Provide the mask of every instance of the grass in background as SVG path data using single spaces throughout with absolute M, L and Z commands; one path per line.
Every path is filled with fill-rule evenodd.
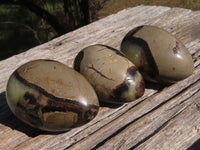
M 200 10 L 200 0 L 107 0 L 109 1 L 105 2 L 101 9 L 98 13 L 99 19 L 100 19 L 109 15 L 117 12 L 123 9 L 130 7 L 134 7 L 140 5 L 157 5 L 173 7 L 179 7 L 186 8 L 194 10 Z

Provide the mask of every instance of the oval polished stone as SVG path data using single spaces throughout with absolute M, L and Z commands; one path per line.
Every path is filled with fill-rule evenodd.
M 114 103 L 118 103 L 129 102 L 134 100 L 142 96 L 144 92 L 145 88 L 143 79 L 141 75 L 138 71 L 133 63 L 132 63 L 122 54 L 119 51 L 107 46 L 103 45 L 93 45 L 86 48 L 79 52 L 79 53 L 75 59 L 74 64 L 74 68 L 86 77 L 93 86 L 99 98 L 99 100 Z
M 63 131 L 68 130 L 75 127 L 80 126 L 88 122 L 94 118 L 98 114 L 99 106 L 98 99 L 95 92 L 93 88 L 85 78 L 81 74 L 59 62 L 51 60 L 36 60 L 27 63 L 18 68 L 11 76 L 8 81 L 6 93 L 7 97 L 7 102 L 9 106 L 12 111 L 19 119 L 28 124 L 32 126 L 43 130 L 52 131 Z
M 139 70 L 142 74 L 145 80 L 156 82 L 163 82 L 172 83 L 186 78 L 192 74 L 194 69 L 193 61 L 191 56 L 186 47 L 176 38 L 168 32 L 164 30 L 157 27 L 148 25 L 138 26 L 140 27 L 135 28 L 128 33 L 127 34 L 122 41 L 121 46 L 121 51 L 137 66 Z

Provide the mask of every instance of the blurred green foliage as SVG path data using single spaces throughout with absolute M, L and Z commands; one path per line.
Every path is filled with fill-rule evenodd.
M 0 55 L 0 60 L 4 59 L 8 57 L 22 52 L 30 48 L 48 41 L 56 37 L 89 23 L 90 21 L 88 0 L 41 0 L 37 1 L 31 0 L 12 0 L 8 1 L 4 0 L 0 0 L 0 48 L 1 46 Z
M 29 45 L 33 45 L 32 46 L 36 45 L 37 41 L 33 38 L 31 38 L 33 33 L 25 28 L 24 28 L 23 24 L 30 24 L 34 18 L 34 21 L 36 17 L 35 17 L 24 9 L 16 6 L 10 6 L 12 7 L 4 6 L 0 6 L 0 44 L 1 48 L 0 55 L 0 59 L 2 59 L 11 55 L 15 53 L 19 53 L 21 49 L 25 49 L 29 47 Z M 15 51 L 13 49 L 19 49 Z M 25 38 L 28 37 L 30 38 Z
M 30 48 L 42 43 L 46 42 L 50 40 L 54 37 L 56 36 L 56 32 L 52 29 L 50 25 L 46 24 L 46 22 L 42 19 L 30 11 L 23 7 L 14 5 L 0 5 L 0 48 L 1 46 L 0 53 L 0 58 L 1 60 L 6 58 L 12 55 L 20 53 Z

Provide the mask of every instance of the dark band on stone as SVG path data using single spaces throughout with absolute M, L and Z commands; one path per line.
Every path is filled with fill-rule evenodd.
M 130 86 L 130 81 L 128 80 L 134 80 L 134 78 L 137 74 L 138 72 L 135 66 L 132 66 L 127 69 L 126 77 L 123 82 L 124 83 L 122 83 L 117 86 L 116 87 L 113 91 L 113 96 L 110 96 L 112 100 L 113 99 L 119 101 L 121 100 L 119 99 L 123 100 L 123 98 L 121 97 L 124 92 L 128 91 Z M 133 92 L 135 92 L 134 90 Z
M 31 125 L 38 126 L 43 126 L 43 118 L 41 115 L 47 114 L 51 115 L 51 113 L 58 112 L 62 113 L 61 112 L 65 113 L 69 112 L 73 112 L 77 114 L 77 122 L 73 125 L 74 127 L 88 122 L 89 121 L 97 115 L 99 108 L 98 106 L 89 104 L 87 105 L 83 105 L 82 103 L 72 100 L 61 98 L 55 97 L 54 95 L 50 94 L 47 92 L 42 88 L 29 82 L 20 76 L 17 70 L 14 74 L 16 78 L 17 79 L 25 85 L 34 89 L 42 93 L 42 95 L 46 96 L 47 98 L 47 103 L 46 105 L 40 104 L 39 100 L 41 95 L 39 97 L 35 97 L 33 93 L 27 91 L 24 95 L 22 99 L 18 101 L 16 109 L 16 114 L 25 114 L 27 114 L 22 116 L 22 120 L 28 121 Z
M 76 57 L 74 61 L 74 69 L 79 72 L 80 72 L 80 68 L 81 62 L 84 56 L 84 52 L 82 51 L 80 51 Z
M 122 44 L 124 40 L 128 40 L 126 39 L 128 38 L 136 33 L 141 30 L 144 26 L 141 26 L 137 27 L 132 30 L 128 32 L 122 41 Z
M 146 76 L 150 76 L 152 79 L 156 77 L 159 73 L 159 71 L 154 59 L 150 49 L 147 42 L 144 40 L 140 38 L 137 38 L 133 36 L 128 36 L 130 37 L 126 37 L 126 41 L 127 40 L 134 44 L 141 46 L 144 51 L 145 55 L 147 59 L 147 61 L 150 67 L 150 71 L 146 74 L 144 75 Z M 138 68 L 142 73 L 144 71 L 142 70 L 146 68 Z
M 32 88 L 40 92 L 47 97 L 53 101 L 61 102 L 63 103 L 76 105 L 80 107 L 84 107 L 93 108 L 98 110 L 99 107 L 95 105 L 89 104 L 86 106 L 81 103 L 80 102 L 68 99 L 62 98 L 57 97 L 49 93 L 42 88 L 34 84 L 29 82 L 20 76 L 18 72 L 16 71 L 15 70 L 14 74 L 17 79 L 21 82 L 27 86 Z
M 128 76 L 132 77 L 136 76 L 136 75 L 138 72 L 137 68 L 134 66 L 132 66 L 128 68 L 127 73 Z

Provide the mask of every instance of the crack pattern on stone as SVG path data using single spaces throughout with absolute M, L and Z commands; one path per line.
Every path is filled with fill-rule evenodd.
M 109 80 L 114 81 L 113 79 L 106 76 L 99 71 L 95 68 L 94 67 L 93 65 L 89 66 L 88 68 L 93 70 L 101 76 Z

